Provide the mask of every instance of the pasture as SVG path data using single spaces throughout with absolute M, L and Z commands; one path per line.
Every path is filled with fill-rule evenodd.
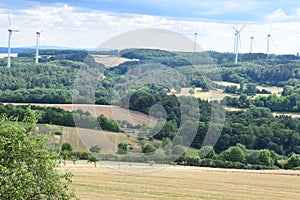
M 99 199 L 139 199 L 143 200 L 150 199 L 192 199 L 190 200 L 200 199 L 270 199 L 274 200 L 279 199 L 299 199 L 300 180 L 299 182 L 300 171 L 276 170 L 264 170 L 260 171 L 250 170 L 220 169 L 193 167 L 173 166 L 147 173 L 130 173 L 108 168 L 100 164 L 96 168 L 91 164 L 87 164 L 83 162 L 75 165 L 71 164 L 60 167 L 60 170 L 67 170 L 73 173 L 73 182 L 72 187 L 75 188 L 76 194 L 82 199 L 94 200 Z M 128 163 L 121 163 L 119 167 L 128 167 Z M 133 163 L 130 167 L 134 168 L 136 164 Z

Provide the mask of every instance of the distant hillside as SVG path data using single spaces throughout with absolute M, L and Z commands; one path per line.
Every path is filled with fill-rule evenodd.
M 71 49 L 76 50 L 74 49 L 79 50 L 93 50 L 90 48 L 73 48 L 57 46 L 40 46 L 39 49 L 43 49 L 44 50 L 48 49 L 57 50 L 66 50 Z M 11 48 L 11 53 L 17 53 L 28 50 L 33 50 L 37 47 L 33 46 L 26 46 L 24 47 L 19 47 Z M 7 53 L 7 47 L 0 47 L 0 53 Z
M 14 53 L 19 53 L 19 52 L 32 49 L 33 48 L 25 48 L 22 47 L 18 48 L 11 48 L 11 53 L 16 54 Z M 8 51 L 7 47 L 0 47 L 0 52 L 1 54 L 5 53 L 9 52 Z

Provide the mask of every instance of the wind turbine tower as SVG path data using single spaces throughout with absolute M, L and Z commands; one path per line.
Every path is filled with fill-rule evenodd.
M 239 62 L 238 61 L 238 47 L 241 42 L 240 41 L 240 33 L 244 28 L 246 25 L 245 23 L 242 28 L 239 30 L 234 27 L 231 27 L 235 30 L 235 34 L 234 47 L 234 53 L 236 54 L 235 57 L 235 63 Z
M 10 68 L 11 66 L 11 54 L 10 56 L 11 52 L 11 43 L 12 33 L 15 32 L 19 32 L 19 30 L 15 30 L 11 29 L 11 21 L 9 16 L 10 29 L 9 27 L 8 32 L 9 32 L 8 43 L 8 49 L 7 64 L 7 68 Z
M 237 33 L 235 31 L 235 35 L 234 33 L 235 37 L 234 35 L 234 53 L 236 53 L 236 49 L 237 41 Z
M 252 53 L 253 47 L 253 43 L 254 37 L 252 35 L 250 38 L 250 53 Z
M 194 53 L 196 50 L 196 45 L 197 33 L 195 33 L 194 44 Z
M 266 36 L 267 40 L 267 56 L 269 56 L 270 42 L 270 38 L 272 41 L 271 32 L 272 26 L 271 24 L 269 34 Z
M 36 34 L 36 50 L 35 63 L 38 64 L 39 54 L 39 48 L 40 40 L 40 36 L 43 31 L 37 31 Z

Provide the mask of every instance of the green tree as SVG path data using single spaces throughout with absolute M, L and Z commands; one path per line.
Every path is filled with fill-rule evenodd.
M 71 159 L 71 155 L 73 148 L 70 143 L 66 142 L 67 143 L 63 143 L 63 146 L 62 144 L 60 154 L 64 162 L 64 165 L 66 165 L 66 161 L 70 159 Z
M 71 158 L 70 155 L 71 157 L 71 152 L 66 150 L 65 151 L 61 151 L 60 154 L 61 158 L 63 159 L 64 165 L 66 165 L 66 161 L 70 159 Z
M 269 165 L 272 163 L 271 155 L 269 150 L 265 149 L 261 150 L 260 149 L 258 160 L 259 160 L 259 164 L 268 166 Z
M 88 162 L 94 163 L 94 166 L 97 167 L 97 166 L 96 162 L 99 161 L 97 157 L 93 155 L 89 155 L 88 160 L 87 162 L 90 163 Z
M 68 186 L 71 182 L 71 174 L 67 173 L 61 173 L 56 169 L 59 165 L 59 156 L 54 152 L 48 152 L 45 148 L 47 141 L 46 135 L 38 134 L 36 125 L 37 119 L 34 112 L 28 108 L 23 121 L 24 123 L 18 122 L 11 118 L 1 117 L 0 122 L 0 194 L 0 199 L 71 199 L 75 197 L 73 193 L 69 191 Z
M 101 149 L 102 148 L 97 145 L 93 145 L 95 146 L 91 146 L 89 150 L 91 153 L 100 153 Z
M 214 154 L 215 156 L 215 152 L 212 146 L 205 146 L 201 148 L 199 152 L 199 154 L 198 152 L 200 158 L 211 158 L 209 159 L 213 158 Z
M 195 92 L 194 88 L 191 88 L 188 92 L 192 97 L 195 93 Z
M 229 153 L 227 158 L 229 161 L 236 162 L 242 162 L 244 160 L 245 156 L 245 155 L 241 148 L 237 146 L 233 146 L 235 147 L 231 147 L 229 150 Z
M 67 143 L 63 143 L 61 147 L 61 151 L 67 151 L 71 152 L 73 149 L 73 148 L 70 143 L 66 142 Z
M 288 169 L 292 169 L 292 168 L 300 166 L 300 155 L 296 154 L 293 153 L 288 160 L 288 164 L 287 162 L 286 167 Z
M 70 156 L 70 159 L 73 163 L 75 165 L 77 160 L 79 159 L 78 154 L 74 153 L 73 152 Z
M 171 139 L 169 138 L 163 138 L 162 141 L 162 147 L 164 147 L 169 144 L 171 143 Z
M 146 144 L 146 145 L 142 147 L 142 153 L 151 153 L 156 151 L 156 148 L 151 144 Z
M 118 149 L 117 153 L 120 154 L 127 154 L 128 150 L 128 144 L 124 143 L 119 143 L 118 145 Z
M 257 91 L 257 85 L 252 83 L 250 83 L 246 85 L 246 88 L 245 93 L 250 96 L 253 95 L 255 95 Z

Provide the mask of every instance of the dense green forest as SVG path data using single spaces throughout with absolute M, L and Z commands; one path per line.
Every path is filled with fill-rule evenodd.
M 95 101 L 100 104 L 110 104 L 108 99 L 109 95 L 107 90 L 103 87 L 98 87 L 95 92 L 95 98 L 93 99 L 85 96 L 86 88 L 83 88 L 84 83 L 78 84 L 74 90 L 74 82 L 79 75 L 85 77 L 88 74 L 99 75 L 103 73 L 105 67 L 101 64 L 95 63 L 92 57 L 86 57 L 88 52 L 84 51 L 71 51 L 64 50 L 63 52 L 54 50 L 48 51 L 50 52 L 44 50 L 45 53 L 51 53 L 58 56 L 36 65 L 30 59 L 18 58 L 12 60 L 12 67 L 8 69 L 5 66 L 6 64 L 4 59 L 1 60 L 0 66 L 0 102 L 10 102 L 33 103 L 70 103 L 78 101 L 77 103 L 94 103 Z M 21 56 L 28 56 L 32 55 L 32 51 L 27 51 L 23 54 L 21 51 Z M 84 80 L 87 85 L 96 78 Z M 66 54 L 66 57 L 61 56 Z

